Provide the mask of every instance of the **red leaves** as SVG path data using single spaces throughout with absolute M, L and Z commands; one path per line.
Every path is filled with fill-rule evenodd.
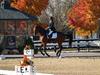
M 67 13 L 68 21 L 69 25 L 71 28 L 75 28 L 77 33 L 82 36 L 85 36 L 90 35 L 91 32 L 95 32 L 96 31 L 98 27 L 97 22 L 97 18 L 95 14 L 97 13 L 94 14 L 95 11 L 96 13 L 96 9 L 94 7 L 96 6 L 93 5 L 93 1 L 91 0 L 78 0 L 74 5 L 71 10 Z
M 45 9 L 46 9 L 46 8 L 48 4 L 48 0 L 13 0 L 12 4 L 11 2 L 11 7 L 13 7 L 19 10 L 27 13 L 31 15 L 41 15 L 41 11 Z
M 25 1 L 27 0 L 13 0 L 12 4 L 11 2 L 11 7 L 13 7 L 21 11 L 25 10 L 27 2 Z
M 92 0 L 91 8 L 90 8 L 92 12 L 93 10 L 94 15 L 98 18 L 100 18 L 100 0 Z

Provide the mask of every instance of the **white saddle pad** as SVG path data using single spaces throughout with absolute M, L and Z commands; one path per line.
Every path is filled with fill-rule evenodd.
M 52 35 L 52 39 L 58 38 L 57 37 L 57 33 L 53 33 Z

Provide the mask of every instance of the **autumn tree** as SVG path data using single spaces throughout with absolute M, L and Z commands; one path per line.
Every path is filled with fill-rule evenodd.
M 96 17 L 97 19 L 100 18 L 100 0 L 90 0 L 91 2 L 91 4 L 90 9 Z M 88 0 L 88 2 L 89 2 L 89 1 Z
M 58 31 L 65 32 L 69 31 L 69 30 L 66 25 L 66 12 L 67 12 L 69 8 L 71 8 L 73 4 L 74 4 L 76 0 L 49 0 L 49 4 L 47 9 L 43 12 L 42 11 L 42 15 L 40 17 L 40 21 L 43 22 L 49 23 L 49 17 L 52 16 L 54 17 L 54 23 L 55 27 L 57 30 Z
M 97 31 L 98 27 L 97 23 L 98 25 L 98 18 L 100 14 L 99 13 L 100 9 L 99 11 L 99 4 L 100 2 L 98 3 L 99 0 L 96 0 L 98 2 L 94 2 L 95 0 L 78 0 L 69 11 L 67 14 L 68 20 L 67 18 L 68 23 L 71 28 L 75 28 L 75 29 L 77 33 L 78 34 L 82 36 L 85 36 L 92 35 L 90 34 L 96 31 Z
M 12 0 L 11 4 L 11 8 L 12 7 L 22 12 L 23 12 L 27 13 L 33 16 L 37 15 L 41 15 L 41 11 L 45 9 L 46 9 L 46 8 L 48 4 L 48 0 Z

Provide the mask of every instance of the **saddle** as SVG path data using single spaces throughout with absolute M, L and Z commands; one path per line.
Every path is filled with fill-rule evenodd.
M 50 27 L 46 30 L 46 34 L 47 38 L 52 39 L 56 39 L 57 37 L 57 33 L 55 29 L 53 28 L 55 27 L 51 27 L 50 29 Z
M 57 37 L 57 32 L 52 31 L 47 34 L 47 38 L 52 39 L 56 39 Z

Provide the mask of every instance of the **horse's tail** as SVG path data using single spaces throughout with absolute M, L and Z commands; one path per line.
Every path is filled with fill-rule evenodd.
M 69 46 L 71 47 L 72 46 L 73 38 L 73 34 L 71 33 L 67 34 L 64 34 L 66 39 L 67 37 L 69 40 Z
M 73 40 L 73 35 L 71 35 L 69 39 L 69 45 L 71 48 Z

